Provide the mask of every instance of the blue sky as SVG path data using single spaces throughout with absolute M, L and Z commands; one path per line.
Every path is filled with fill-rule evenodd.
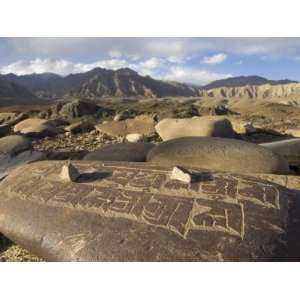
M 288 79 L 300 80 L 300 38 L 0 38 L 0 73 L 30 74 L 35 73 L 52 72 L 64 75 L 87 71 L 95 67 L 101 67 L 113 69 L 124 67 L 129 67 L 144 75 L 149 75 L 156 78 L 199 84 L 205 84 L 214 80 L 233 76 L 246 75 L 258 75 L 272 79 Z

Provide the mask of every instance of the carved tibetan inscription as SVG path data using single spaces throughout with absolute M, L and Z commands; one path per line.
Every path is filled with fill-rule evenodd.
M 11 196 L 16 194 L 28 201 L 34 201 L 48 206 L 63 207 L 98 214 L 103 217 L 112 218 L 122 218 L 169 230 L 187 240 L 190 232 L 219 232 L 243 239 L 245 234 L 245 226 L 247 217 L 244 211 L 244 205 L 248 202 L 276 211 L 280 209 L 279 192 L 274 185 L 248 177 L 237 176 L 225 174 L 217 174 L 211 175 L 199 173 L 198 180 L 190 184 L 168 179 L 170 173 L 166 170 L 136 167 L 124 167 L 112 166 L 102 163 L 95 167 L 98 173 L 102 172 L 107 175 L 100 179 L 81 181 L 77 183 L 64 183 L 59 181 L 58 176 L 62 164 L 56 163 L 55 167 L 41 163 L 32 166 L 30 170 L 32 175 L 28 178 L 13 176 L 7 179 L 11 181 L 9 192 Z M 78 166 L 82 174 L 91 174 L 89 162 L 81 162 Z

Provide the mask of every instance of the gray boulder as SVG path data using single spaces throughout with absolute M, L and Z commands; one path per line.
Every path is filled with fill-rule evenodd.
M 4 155 L 6 156 L 0 156 L 0 180 L 1 180 L 5 177 L 11 172 L 15 169 L 25 164 L 27 164 L 34 161 L 42 160 L 46 159 L 46 155 L 45 153 L 31 150 L 27 150 L 25 151 L 20 153 L 14 156 Z
M 282 157 L 274 153 L 270 150 L 258 145 L 233 139 L 228 139 L 208 137 L 186 137 L 165 141 L 151 149 L 147 156 L 147 161 L 161 165 L 168 165 L 172 166 L 181 165 L 203 168 L 213 170 L 243 173 L 259 173 L 282 174 L 289 174 L 288 162 Z
M 10 135 L 12 136 L 8 136 L 1 138 L 0 139 L 0 157 L 3 155 L 15 156 L 17 154 L 26 150 L 28 150 L 32 147 L 30 139 L 27 138 L 22 136 L 16 135 Z
M 31 141 L 25 137 L 16 135 L 8 136 L 0 139 L 0 180 L 7 176 L 11 171 L 20 166 L 28 163 L 34 161 L 43 159 L 46 157 L 44 153 L 33 151 L 32 148 Z

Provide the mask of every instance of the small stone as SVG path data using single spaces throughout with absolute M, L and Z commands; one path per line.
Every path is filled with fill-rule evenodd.
M 170 179 L 174 180 L 178 180 L 183 182 L 186 183 L 191 183 L 192 179 L 191 174 L 178 167 L 174 167 L 171 174 Z
M 113 119 L 115 121 L 120 121 L 121 117 L 121 114 L 116 114 Z M 104 120 L 103 124 L 105 122 Z
M 68 164 L 63 166 L 60 174 L 60 178 L 65 182 L 75 182 L 79 176 L 80 174 L 76 168 L 69 162 Z
M 126 140 L 129 142 L 134 143 L 139 142 L 144 140 L 144 136 L 141 134 L 135 133 L 131 133 L 133 134 L 129 134 L 126 136 Z

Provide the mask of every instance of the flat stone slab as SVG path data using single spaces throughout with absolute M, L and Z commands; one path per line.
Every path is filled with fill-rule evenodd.
M 104 124 L 99 124 L 94 127 L 100 132 L 107 134 L 111 136 L 126 136 L 129 134 L 136 133 L 141 134 L 147 136 L 152 135 L 155 131 L 154 125 L 154 121 L 149 118 L 148 119 L 136 118 L 134 119 L 129 119 L 121 121 L 111 121 Z
M 100 162 L 77 161 L 71 162 L 82 175 L 74 182 L 61 182 L 59 177 L 64 161 L 43 161 L 24 166 L 12 173 L 0 183 L 0 231 L 10 239 L 42 258 L 52 261 L 273 261 L 281 260 L 294 261 L 300 260 L 300 207 L 299 192 L 253 176 L 224 173 L 211 173 L 198 169 L 188 169 L 194 178 L 191 184 L 169 179 L 172 169 L 140 163 Z

